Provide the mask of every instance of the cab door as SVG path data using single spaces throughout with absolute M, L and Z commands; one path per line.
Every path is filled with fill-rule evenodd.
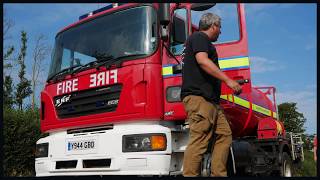
M 209 12 L 216 14 L 221 17 L 221 33 L 217 42 L 212 43 L 217 49 L 219 63 L 220 69 L 232 79 L 236 80 L 241 83 L 242 87 L 242 93 L 251 93 L 251 86 L 250 67 L 248 53 L 247 36 L 245 20 L 244 4 L 226 3 L 218 3 L 210 7 L 208 4 L 210 3 L 204 4 L 201 8 L 201 3 L 194 3 L 190 5 L 190 34 L 198 30 L 198 24 L 202 14 Z M 221 95 L 231 94 L 234 92 L 222 81 Z
M 189 20 L 189 11 L 185 6 L 181 6 L 171 5 L 171 15 L 169 29 L 169 36 L 167 42 L 163 42 L 162 52 L 163 50 L 162 63 L 162 69 L 164 101 L 164 120 L 181 120 L 182 123 L 186 117 L 186 114 L 182 103 L 180 97 L 182 81 L 182 75 L 181 70 L 182 66 L 182 62 L 181 62 L 183 54 L 185 40 L 186 40 L 189 34 L 188 22 Z
M 222 34 L 218 42 L 214 42 L 211 44 L 217 48 L 220 69 L 231 78 L 238 81 L 243 81 L 242 88 L 242 95 L 249 94 L 251 90 L 250 68 L 248 55 L 247 38 L 244 13 L 244 8 L 242 4 L 221 4 L 223 5 L 212 3 L 196 3 L 192 4 L 188 3 L 182 3 L 177 6 L 171 6 L 171 20 L 169 38 L 162 46 L 163 55 L 162 60 L 162 66 L 164 102 L 164 120 L 183 120 L 186 116 L 183 105 L 180 98 L 182 79 L 181 73 L 175 71 L 176 65 L 180 64 L 183 55 L 184 43 L 188 35 L 191 35 L 194 31 L 198 31 L 198 25 L 201 15 L 206 12 L 211 12 L 219 15 L 222 19 Z M 221 89 L 221 96 L 234 93 L 233 92 L 223 81 Z

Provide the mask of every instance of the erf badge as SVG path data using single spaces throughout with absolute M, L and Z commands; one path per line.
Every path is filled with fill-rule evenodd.
M 70 95 L 66 95 L 60 98 L 57 98 L 55 103 L 55 107 L 58 107 L 62 105 L 62 104 L 70 101 L 71 93 Z

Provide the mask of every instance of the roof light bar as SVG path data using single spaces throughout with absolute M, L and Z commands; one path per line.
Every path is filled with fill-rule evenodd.
M 79 21 L 80 20 L 93 15 L 106 10 L 110 9 L 115 8 L 124 4 L 126 3 L 113 3 L 111 4 L 110 4 L 106 6 L 93 11 L 83 15 L 79 17 Z

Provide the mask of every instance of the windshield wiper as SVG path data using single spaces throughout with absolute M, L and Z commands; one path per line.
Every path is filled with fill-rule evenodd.
M 47 80 L 48 83 L 49 81 L 54 79 L 54 81 L 58 78 L 56 77 L 61 77 L 59 76 L 64 75 L 69 73 L 75 68 L 80 66 L 82 65 L 78 65 L 74 66 L 64 69 L 61 71 L 60 71 L 57 73 L 53 75 L 49 78 Z
M 91 61 L 93 62 L 90 62 L 86 64 L 78 66 L 78 68 L 73 70 L 71 73 L 71 75 L 75 75 L 74 74 L 88 68 L 92 66 L 93 65 L 97 64 L 99 62 L 95 61 Z
M 115 67 L 120 67 L 123 59 L 126 58 L 134 57 L 139 56 L 144 56 L 148 54 L 144 53 L 141 53 L 139 54 L 130 54 L 122 56 L 118 56 L 120 57 L 105 60 L 101 60 L 102 62 L 96 65 L 97 70 L 98 69 L 102 66 L 106 66 L 106 68 L 109 68 L 110 66 L 115 64 L 117 66 Z

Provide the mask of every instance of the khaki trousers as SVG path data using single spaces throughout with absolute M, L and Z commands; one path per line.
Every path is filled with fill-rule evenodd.
M 226 118 L 222 109 L 217 105 L 211 103 L 207 101 L 201 96 L 189 95 L 183 99 L 183 103 L 187 114 L 187 119 L 189 123 L 190 130 L 189 135 L 189 140 L 185 153 L 184 151 L 183 172 L 183 176 L 199 176 L 200 174 L 201 163 L 203 154 L 205 153 L 208 147 L 209 142 L 214 132 L 216 135 L 216 139 L 213 145 L 213 149 L 211 163 L 211 176 L 227 176 L 226 164 L 228 159 L 229 149 L 232 142 L 232 133 L 228 122 Z

